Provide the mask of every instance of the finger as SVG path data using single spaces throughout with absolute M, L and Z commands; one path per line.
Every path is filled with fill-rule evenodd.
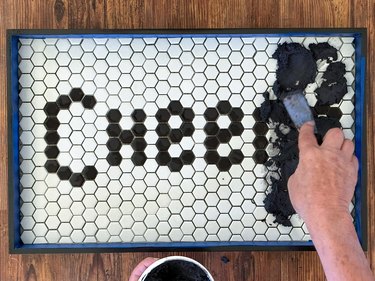
M 129 279 L 129 281 L 138 281 L 138 280 L 143 273 L 150 265 L 154 263 L 157 259 L 149 257 L 140 262 L 134 269 Z
M 145 270 L 157 260 L 158 259 L 154 258 L 148 257 L 140 262 L 134 269 L 131 274 L 129 281 L 138 281 L 138 280 Z
M 333 149 L 341 149 L 342 146 L 345 140 L 344 135 L 342 130 L 338 128 L 333 128 L 328 131 L 324 137 L 321 147 Z
M 347 139 L 345 139 L 342 145 L 341 149 L 345 154 L 346 156 L 347 154 L 348 159 L 351 159 L 354 153 L 354 143 L 351 141 Z
M 288 180 L 287 185 L 288 191 L 293 185 L 294 187 L 294 183 L 295 173 L 291 175 Z
M 358 159 L 354 154 L 352 157 L 352 161 L 354 165 L 356 172 L 358 172 L 359 167 L 359 163 Z
M 314 147 L 318 146 L 317 140 L 314 134 L 314 123 L 312 122 L 306 122 L 301 128 L 299 134 L 299 138 L 298 143 L 300 151 L 310 147 Z

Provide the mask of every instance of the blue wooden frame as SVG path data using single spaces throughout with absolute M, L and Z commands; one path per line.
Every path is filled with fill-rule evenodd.
M 366 110 L 365 81 L 367 33 L 366 29 L 350 29 L 211 29 L 189 30 L 46 30 L 7 30 L 8 84 L 8 177 L 9 184 L 8 188 L 9 222 L 9 249 L 11 253 L 55 253 L 78 252 L 108 252 L 131 251 L 179 251 L 186 250 L 190 251 L 237 250 L 315 250 L 312 241 L 281 241 L 277 242 L 269 241 L 234 242 L 165 242 L 143 243 L 88 243 L 66 244 L 33 244 L 29 245 L 23 244 L 20 238 L 20 193 L 19 170 L 19 137 L 18 100 L 18 38 L 47 38 L 88 37 L 92 38 L 109 37 L 117 38 L 124 37 L 154 37 L 193 36 L 232 37 L 247 36 L 260 37 L 323 36 L 328 37 L 332 36 L 355 37 L 355 143 L 356 149 L 355 153 L 359 160 L 360 166 L 358 174 L 358 181 L 355 192 L 355 228 L 363 249 L 367 250 L 367 203 L 366 186 L 367 182 L 366 159 Z

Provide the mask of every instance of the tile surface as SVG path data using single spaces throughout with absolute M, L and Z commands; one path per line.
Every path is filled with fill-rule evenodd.
M 285 227 L 273 223 L 273 217 L 265 211 L 263 201 L 268 188 L 270 171 L 263 165 L 274 151 L 268 141 L 273 129 L 259 121 L 257 109 L 263 101 L 262 92 L 270 90 L 275 80 L 276 62 L 271 57 L 279 42 L 299 42 L 301 38 L 204 37 L 160 38 L 61 38 L 54 40 L 33 39 L 19 41 L 19 83 L 21 218 L 21 239 L 25 244 L 58 243 L 188 241 L 299 241 L 311 239 L 303 222 L 296 214 L 291 219 L 293 227 Z M 348 93 L 340 103 L 329 109 L 321 108 L 321 114 L 339 118 L 347 138 L 354 138 L 354 47 L 350 40 L 339 38 L 323 38 L 339 49 L 339 59 L 345 63 L 347 69 Z M 312 107 L 316 102 L 314 91 L 318 86 L 326 66 L 322 62 L 318 67 L 317 81 L 306 88 L 306 97 Z M 302 43 L 307 45 L 321 38 L 303 38 Z

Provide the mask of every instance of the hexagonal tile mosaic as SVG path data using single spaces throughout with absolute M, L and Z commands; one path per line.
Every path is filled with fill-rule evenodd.
M 19 39 L 19 108 L 21 192 L 21 239 L 25 244 L 48 243 L 134 242 L 179 241 L 296 241 L 309 240 L 310 236 L 302 220 L 296 214 L 291 218 L 292 228 L 273 223 L 274 217 L 265 211 L 263 201 L 269 185 L 268 171 L 264 164 L 273 151 L 268 139 L 273 135 L 272 129 L 258 120 L 256 108 L 263 102 L 262 92 L 270 89 L 275 80 L 276 62 L 271 56 L 281 42 L 300 42 L 307 47 L 310 43 L 327 41 L 339 50 L 339 60 L 345 63 L 347 72 L 348 92 L 341 103 L 329 109 L 320 107 L 321 113 L 339 118 L 347 137 L 354 138 L 354 55 L 353 38 L 294 37 L 290 38 L 268 37 L 202 37 L 115 38 L 73 38 Z M 314 92 L 326 67 L 324 63 L 318 66 L 319 72 L 316 83 L 308 85 L 306 97 L 312 107 L 316 102 Z

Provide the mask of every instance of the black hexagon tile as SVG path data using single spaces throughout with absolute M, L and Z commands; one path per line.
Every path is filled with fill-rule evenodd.
M 274 224 L 274 217 L 265 211 L 263 201 L 269 185 L 268 169 L 264 165 L 278 150 L 271 145 L 274 132 L 262 120 L 259 108 L 264 99 L 262 93 L 271 88 L 276 79 L 277 62 L 271 57 L 278 43 L 296 41 L 306 46 L 324 38 L 204 37 L 182 37 L 109 38 L 78 38 L 19 39 L 19 84 L 21 200 L 21 239 L 25 244 L 54 243 L 221 241 L 262 241 L 309 240 L 310 236 L 303 221 L 296 215 L 291 218 L 292 228 Z M 315 114 L 339 119 L 347 137 L 354 138 L 354 108 L 354 51 L 352 39 L 333 37 L 323 39 L 339 50 L 339 59 L 345 63 L 347 71 L 348 93 L 340 104 L 333 106 L 315 105 L 317 100 L 314 93 L 319 81 L 308 86 L 306 96 Z M 317 69 L 321 75 L 324 71 L 324 64 Z

